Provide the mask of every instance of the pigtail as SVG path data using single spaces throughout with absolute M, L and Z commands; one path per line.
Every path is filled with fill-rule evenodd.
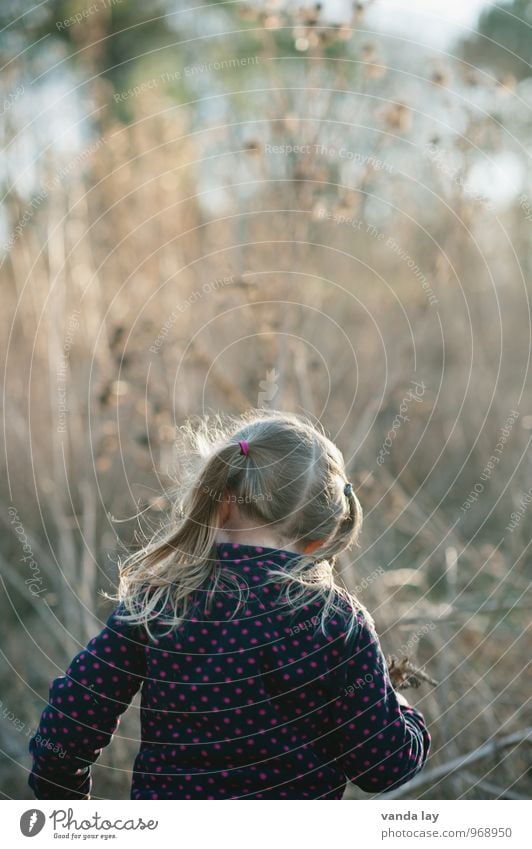
M 225 446 L 208 458 L 197 476 L 174 507 L 172 530 L 164 529 L 159 537 L 155 536 L 149 544 L 125 560 L 119 571 L 120 579 L 117 600 L 124 603 L 126 614 L 121 618 L 125 621 L 141 623 L 150 631 L 149 623 L 156 619 L 170 630 L 182 622 L 188 610 L 192 594 L 205 587 L 210 578 L 219 579 L 214 573 L 216 561 L 216 537 L 219 527 L 220 502 L 231 478 L 242 467 L 237 447 L 232 444 Z

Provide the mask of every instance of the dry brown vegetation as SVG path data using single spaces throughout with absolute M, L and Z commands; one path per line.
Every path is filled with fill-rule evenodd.
M 515 93 L 453 61 L 417 63 L 415 74 L 398 66 L 392 42 L 310 20 L 271 20 L 247 10 L 252 66 L 202 73 L 203 96 L 222 91 L 212 116 L 199 103 L 176 106 L 164 85 L 128 99 L 128 123 L 113 108 L 112 90 L 96 81 L 83 92 L 104 108 L 97 137 L 72 156 L 39 161 L 41 184 L 51 188 L 36 206 L 13 185 L 5 197 L 10 232 L 31 212 L 2 261 L 1 342 L 5 368 L 3 406 L 6 448 L 1 479 L 3 634 L 1 747 L 5 754 L 0 774 L 3 794 L 27 798 L 27 731 L 36 724 L 49 683 L 100 625 L 109 607 L 98 594 L 116 583 L 116 558 L 131 544 L 139 510 L 146 533 L 166 515 L 165 490 L 178 472 L 174 450 L 175 429 L 187 415 L 216 410 L 239 411 L 260 403 L 280 409 L 303 410 L 320 420 L 343 450 L 366 516 L 361 548 L 342 561 L 342 575 L 371 608 L 386 652 L 409 656 L 440 683 L 407 692 L 427 716 L 433 736 L 432 758 L 418 782 L 395 793 L 410 798 L 517 798 L 530 794 L 527 673 L 530 655 L 530 508 L 519 512 L 530 486 L 530 280 L 530 220 L 518 199 L 496 210 L 460 184 L 473 163 L 508 149 L 525 161 L 519 122 L 519 86 Z M 139 716 L 136 707 L 127 714 L 95 773 L 94 797 L 127 798 Z M 271 146 L 303 146 L 301 152 L 275 152 Z M 299 55 L 288 55 L 284 45 L 299 40 Z M 20 559 L 29 545 L 36 567 Z M 508 530 L 513 511 L 521 518 Z

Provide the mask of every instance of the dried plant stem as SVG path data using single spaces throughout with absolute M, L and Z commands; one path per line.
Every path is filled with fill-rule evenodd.
M 509 788 L 504 788 L 484 779 L 480 779 L 475 775 L 465 770 L 462 774 L 470 785 L 477 786 L 485 790 L 489 793 L 493 794 L 496 798 L 500 798 L 516 800 L 523 800 L 526 798 L 516 793 Z

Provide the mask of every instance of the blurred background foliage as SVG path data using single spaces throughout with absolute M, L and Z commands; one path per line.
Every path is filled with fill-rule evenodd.
M 420 785 L 399 791 L 410 798 L 520 798 L 531 794 L 529 749 L 524 741 L 530 720 L 526 675 L 530 654 L 530 506 L 530 306 L 532 191 L 530 175 L 531 3 L 519 0 L 481 11 L 477 31 L 455 35 L 444 49 L 373 22 L 380 1 L 344 4 L 342 16 L 321 4 L 222 2 L 196 8 L 175 2 L 50 2 L 39 5 L 10 1 L 1 6 L 2 126 L 0 238 L 3 305 L 0 330 L 3 359 L 2 552 L 1 793 L 27 799 L 27 738 L 42 711 L 48 683 L 98 629 L 110 609 L 99 593 L 115 586 L 117 558 L 131 545 L 139 522 L 147 535 L 167 515 L 166 489 L 180 473 L 174 437 L 184 417 L 204 410 L 237 412 L 258 404 L 306 412 L 319 419 L 342 448 L 366 515 L 361 549 L 342 559 L 342 577 L 372 609 L 386 651 L 408 654 L 441 683 L 411 697 L 426 714 L 434 736 L 433 753 Z M 138 730 L 138 699 L 95 771 L 94 797 L 127 799 Z M 455 759 L 476 751 L 467 769 Z

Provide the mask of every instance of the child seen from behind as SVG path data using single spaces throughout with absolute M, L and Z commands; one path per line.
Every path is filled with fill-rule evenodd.
M 180 432 L 200 465 L 191 464 L 187 480 L 179 482 L 169 524 L 122 563 L 116 605 L 101 632 L 73 659 L 64 676 L 55 679 L 30 748 L 34 760 L 29 783 L 37 799 L 88 798 L 92 787 L 91 766 L 111 739 L 136 692 L 141 690 L 141 739 L 133 770 L 131 799 L 341 799 L 348 779 L 368 793 L 389 791 L 410 780 L 425 765 L 431 740 L 422 714 L 393 689 L 372 619 L 358 599 L 338 583 L 333 572 L 337 557 L 358 542 L 363 512 L 346 472 L 342 454 L 320 429 L 301 415 L 255 410 L 237 419 L 190 421 Z

